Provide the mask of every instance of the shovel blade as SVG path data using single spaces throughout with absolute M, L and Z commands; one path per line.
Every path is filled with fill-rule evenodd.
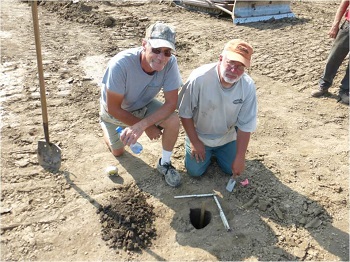
M 38 161 L 39 163 L 43 168 L 48 170 L 55 171 L 59 170 L 59 169 L 61 165 L 61 148 L 56 145 L 52 143 L 44 141 L 38 141 Z
M 227 191 L 232 192 L 235 186 L 236 182 L 234 179 L 230 178 L 230 180 L 229 180 L 227 185 L 226 188 Z

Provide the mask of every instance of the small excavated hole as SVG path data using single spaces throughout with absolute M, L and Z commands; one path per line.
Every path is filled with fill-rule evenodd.
M 201 208 L 193 208 L 195 209 L 190 209 L 190 220 L 192 225 L 197 229 L 201 229 L 205 227 L 210 223 L 211 219 L 211 212 L 205 210 L 204 212 L 201 211 Z M 201 213 L 204 213 L 204 214 L 203 218 L 201 217 Z

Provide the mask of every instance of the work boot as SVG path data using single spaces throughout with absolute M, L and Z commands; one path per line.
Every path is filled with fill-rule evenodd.
M 313 97 L 319 97 L 329 94 L 328 89 L 324 89 L 320 88 L 319 89 L 312 92 L 311 95 Z
M 341 101 L 343 103 L 348 105 L 349 103 L 349 91 L 340 90 L 339 93 L 339 101 Z

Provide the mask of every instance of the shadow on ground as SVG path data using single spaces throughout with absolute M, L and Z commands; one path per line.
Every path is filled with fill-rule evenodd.
M 349 256 L 349 234 L 341 231 L 332 226 L 332 217 L 320 204 L 311 199 L 292 190 L 280 181 L 274 173 L 264 166 L 262 162 L 255 160 L 247 161 L 247 167 L 244 175 L 249 179 L 250 184 L 244 187 L 238 183 L 232 193 L 226 192 L 225 187 L 228 177 L 222 173 L 216 163 L 211 164 L 207 173 L 201 178 L 195 180 L 183 173 L 183 184 L 177 189 L 168 187 L 155 168 L 146 164 L 141 158 L 137 158 L 127 152 L 117 159 L 119 162 L 135 180 L 135 185 L 126 184 L 121 177 L 110 178 L 118 187 L 126 192 L 125 188 L 133 188 L 135 198 L 152 195 L 175 212 L 173 219 L 169 225 L 176 231 L 176 239 L 179 245 L 203 249 L 210 253 L 219 260 L 243 260 L 253 258 L 263 261 L 272 260 L 308 260 L 310 251 L 314 249 L 312 238 L 316 241 L 325 249 L 343 261 L 347 261 Z M 104 207 L 75 184 L 67 171 L 63 173 L 67 182 L 79 194 L 90 202 L 100 212 L 114 221 L 110 227 L 117 226 L 129 211 L 124 214 L 120 214 L 120 206 L 114 210 L 111 209 L 112 201 L 108 208 Z M 208 193 L 216 192 L 223 211 L 232 231 L 227 232 L 223 224 L 217 205 L 211 197 L 199 198 L 173 199 L 177 195 L 182 195 Z M 204 208 L 210 214 L 210 218 L 206 226 L 200 229 L 196 229 L 190 217 L 191 210 Z M 166 260 L 152 251 L 151 241 L 138 252 L 146 252 L 152 255 L 157 261 Z M 151 214 L 148 219 L 155 220 L 155 214 Z M 139 212 L 132 208 L 129 212 Z M 289 234 L 283 233 L 287 227 Z M 299 238 L 294 235 L 298 231 Z M 301 234 L 306 238 L 300 238 Z

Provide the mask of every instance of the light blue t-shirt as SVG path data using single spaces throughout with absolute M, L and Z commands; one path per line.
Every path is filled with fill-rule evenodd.
M 182 84 L 181 76 L 178 67 L 176 58 L 173 54 L 164 68 L 164 69 L 151 75 L 144 72 L 141 67 L 140 59 L 142 48 L 140 47 L 126 50 L 119 53 L 112 58 L 109 63 L 102 80 L 101 95 L 101 103 L 106 109 L 106 89 L 125 96 L 124 97 L 121 107 L 125 110 L 130 112 L 141 108 L 147 105 L 151 100 L 157 96 L 161 89 L 165 92 L 178 89 Z

